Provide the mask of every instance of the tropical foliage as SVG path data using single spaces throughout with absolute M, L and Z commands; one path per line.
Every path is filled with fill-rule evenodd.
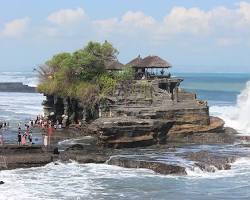
M 38 86 L 38 91 L 50 95 L 55 94 L 64 97 L 68 96 L 79 100 L 87 106 L 95 106 L 97 102 L 109 95 L 120 82 L 133 79 L 134 73 L 130 67 L 125 67 L 124 70 L 117 72 L 108 72 L 105 68 L 106 64 L 117 59 L 118 51 L 109 43 L 105 41 L 103 44 L 95 42 L 89 42 L 85 48 L 76 51 L 72 53 L 60 53 L 55 55 L 37 70 L 39 73 L 40 83 Z

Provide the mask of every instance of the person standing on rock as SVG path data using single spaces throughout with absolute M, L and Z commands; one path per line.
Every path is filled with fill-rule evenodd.
M 45 147 L 47 148 L 48 144 L 48 136 L 46 134 L 44 137 L 44 141 L 43 142 Z
M 51 136 L 53 132 L 53 130 L 52 125 L 49 125 L 48 130 L 48 145 L 50 145 Z
M 21 129 L 19 130 L 18 131 L 18 144 L 20 147 L 22 137 L 21 133 Z
M 3 146 L 3 136 L 4 135 L 0 134 L 0 145 Z
M 32 143 L 32 133 L 30 132 L 28 136 L 29 142 L 31 147 Z
M 26 144 L 26 133 L 24 133 L 21 138 L 21 144 L 24 145 Z

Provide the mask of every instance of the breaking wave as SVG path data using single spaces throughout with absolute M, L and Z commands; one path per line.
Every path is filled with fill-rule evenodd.
M 249 118 L 250 110 L 250 81 L 248 81 L 246 85 L 246 87 L 237 98 L 237 102 L 235 106 L 212 106 L 210 110 L 211 114 L 221 118 L 225 121 L 225 125 L 233 128 L 243 134 L 250 134 L 250 116 Z
M 0 82 L 22 82 L 24 84 L 31 86 L 37 86 L 38 82 L 38 79 L 37 74 L 36 74 L 33 72 L 2 72 L 0 75 Z

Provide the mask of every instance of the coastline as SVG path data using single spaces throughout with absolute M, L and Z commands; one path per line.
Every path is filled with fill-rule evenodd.
M 74 128 L 69 128 L 64 130 L 56 131 L 52 137 L 51 140 L 52 145 L 48 148 L 43 147 L 42 145 L 26 146 L 9 145 L 0 147 L 1 152 L 0 156 L 5 156 L 6 160 L 7 168 L 2 166 L 0 170 L 36 167 L 43 166 L 50 163 L 63 162 L 65 163 L 75 161 L 81 164 L 92 163 L 114 165 L 127 168 L 140 168 L 149 169 L 158 174 L 169 175 L 187 175 L 185 162 L 193 163 L 193 168 L 197 167 L 201 170 L 211 172 L 215 172 L 215 169 L 220 170 L 230 170 L 231 164 L 242 156 L 233 153 L 226 155 L 222 155 L 202 150 L 195 152 L 187 152 L 179 153 L 179 149 L 187 149 L 191 146 L 199 146 L 199 144 L 213 145 L 218 143 L 218 146 L 226 146 L 236 141 L 236 136 L 233 141 L 231 136 L 235 135 L 234 130 L 230 129 L 219 138 L 212 134 L 208 138 L 207 134 L 199 135 L 194 134 L 193 139 L 189 138 L 189 141 L 179 141 L 173 142 L 163 145 L 155 145 L 148 147 L 126 148 L 119 149 L 100 147 L 97 143 L 98 139 L 95 135 L 91 136 Z M 177 164 L 158 160 L 160 158 L 148 156 L 142 152 L 147 152 L 147 154 L 170 154 L 184 161 Z M 59 144 L 68 139 L 75 141 L 73 144 Z M 224 139 L 228 136 L 228 140 Z

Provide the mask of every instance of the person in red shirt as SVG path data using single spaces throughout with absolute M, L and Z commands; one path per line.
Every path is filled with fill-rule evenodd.
M 49 125 L 48 130 L 48 140 L 49 138 L 48 142 L 49 140 L 48 144 L 50 145 L 50 138 L 53 133 L 53 129 L 51 125 Z

